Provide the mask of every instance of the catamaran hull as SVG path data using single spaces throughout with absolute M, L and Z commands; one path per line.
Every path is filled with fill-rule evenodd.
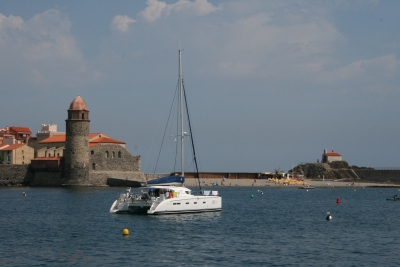
M 110 209 L 110 213 L 114 213 L 121 214 L 125 213 L 142 214 L 147 214 L 147 212 L 150 208 L 151 207 L 151 203 L 147 202 L 141 203 L 133 203 L 125 202 L 118 200 L 116 200 L 113 204 Z
M 222 207 L 222 198 L 219 196 L 195 196 L 197 197 L 185 198 L 176 198 L 166 199 L 162 201 L 155 201 L 152 206 L 146 213 L 150 215 L 171 214 L 193 213 L 210 212 L 214 212 L 221 211 Z

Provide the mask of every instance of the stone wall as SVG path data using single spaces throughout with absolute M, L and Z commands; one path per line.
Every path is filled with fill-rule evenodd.
M 30 167 L 30 165 L 15 165 L 1 164 L 0 167 L 0 186 L 11 186 L 26 185 L 30 185 L 32 182 L 34 177 L 34 173 L 33 171 Z
M 145 176 L 144 174 L 140 172 L 128 171 L 90 171 L 90 185 L 93 186 L 105 186 L 107 183 L 107 179 L 110 178 L 118 178 L 122 179 L 135 181 L 144 182 L 146 181 Z
M 61 178 L 61 171 L 44 171 L 40 170 L 42 171 L 35 171 L 34 173 L 34 177 L 33 181 L 30 185 L 37 186 L 58 186 L 62 185 L 63 182 Z
M 90 148 L 90 167 L 91 171 L 119 171 L 140 172 L 140 156 L 132 156 L 127 150 L 127 149 L 117 144 L 100 144 Z
M 353 169 L 357 176 L 362 180 L 373 182 L 384 183 L 393 183 L 400 184 L 400 170 L 379 170 L 371 169 L 365 168 L 367 169 Z
M 146 180 L 144 174 L 140 172 L 140 156 L 132 156 L 127 149 L 117 144 L 100 144 L 91 148 L 89 153 L 90 155 L 90 166 L 89 179 L 91 185 L 106 185 L 107 178 L 118 178 L 143 182 Z

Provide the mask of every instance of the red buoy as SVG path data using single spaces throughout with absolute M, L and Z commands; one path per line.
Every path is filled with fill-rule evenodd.
M 336 201 L 336 203 L 340 203 L 340 198 L 337 198 Z

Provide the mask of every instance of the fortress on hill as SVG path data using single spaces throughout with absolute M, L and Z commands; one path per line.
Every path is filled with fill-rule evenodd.
M 89 111 L 83 98 L 78 95 L 71 103 L 68 110 L 68 116 L 66 120 L 66 133 L 60 133 L 47 131 L 39 133 L 36 140 L 32 140 L 29 146 L 25 145 L 25 151 L 35 148 L 35 157 L 29 161 L 25 158 L 26 163 L 18 164 L 0 164 L 0 184 L 21 184 L 55 186 L 61 185 L 78 186 L 102 186 L 107 184 L 108 178 L 117 178 L 140 182 L 145 182 L 145 176 L 140 170 L 140 156 L 132 156 L 125 147 L 125 143 L 111 138 L 102 133 L 90 133 L 90 126 Z M 24 149 L 21 154 L 24 155 Z

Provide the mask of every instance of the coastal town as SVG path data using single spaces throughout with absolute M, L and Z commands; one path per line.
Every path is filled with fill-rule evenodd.
M 0 167 L 2 171 L 0 175 L 0 185 L 27 185 L 50 186 L 68 185 L 91 186 L 102 186 L 109 185 L 110 179 L 120 179 L 142 183 L 165 174 L 144 174 L 140 168 L 140 156 L 131 155 L 127 149 L 124 141 L 117 140 L 101 132 L 90 133 L 89 111 L 85 102 L 79 95 L 71 101 L 68 111 L 68 118 L 66 122 L 66 132 L 57 132 L 57 124 L 42 124 L 35 137 L 29 127 L 17 126 L 8 126 L 0 130 Z M 288 171 L 275 170 L 270 172 L 200 172 L 199 176 L 204 179 L 203 184 L 227 186 L 258 186 L 289 185 L 307 184 L 309 180 L 313 180 L 314 184 L 321 181 L 320 185 L 330 185 L 324 181 L 340 181 L 344 185 L 359 183 L 376 183 L 393 185 L 400 184 L 400 169 L 376 169 L 364 167 L 351 166 L 342 159 L 342 155 L 336 151 L 324 149 L 321 159 L 311 163 L 302 163 Z M 186 177 L 188 184 L 193 183 L 196 173 L 186 172 Z

